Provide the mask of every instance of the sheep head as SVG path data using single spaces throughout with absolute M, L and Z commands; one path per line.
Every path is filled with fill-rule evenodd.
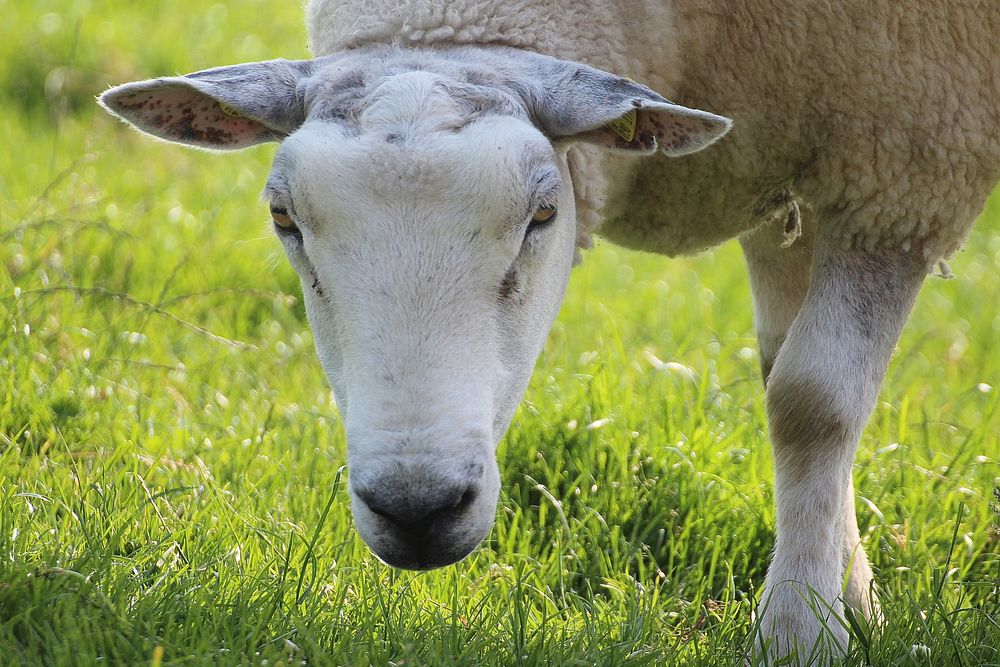
M 346 427 L 352 508 L 361 535 L 382 560 L 399 568 L 426 569 L 453 563 L 473 551 L 493 524 L 500 483 L 494 450 L 512 417 L 562 299 L 575 253 L 574 195 L 564 150 L 576 141 L 616 150 L 679 156 L 705 148 L 728 131 L 729 119 L 673 104 L 641 84 L 576 63 L 505 48 L 406 49 L 375 47 L 306 61 L 273 61 L 218 68 L 183 76 L 132 83 L 108 90 L 100 99 L 102 106 L 145 132 L 167 140 L 217 150 L 236 149 L 267 141 L 281 141 L 265 190 L 276 233 L 300 279 L 319 357 L 333 388 Z

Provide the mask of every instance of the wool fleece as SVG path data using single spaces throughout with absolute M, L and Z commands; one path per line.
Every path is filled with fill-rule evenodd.
M 706 109 L 734 118 L 734 129 L 715 148 L 682 158 L 620 156 L 575 146 L 568 155 L 578 207 L 578 243 L 587 246 L 594 231 L 626 246 L 672 255 L 693 253 L 739 235 L 799 207 L 844 246 L 872 250 L 888 245 L 919 250 L 930 263 L 957 250 L 1000 175 L 1000 39 L 1000 3 L 959 0 L 944 3 L 904 0 L 827 2 L 823 0 L 613 0 L 312 0 L 307 11 L 312 50 L 316 56 L 372 44 L 407 46 L 504 45 L 578 61 L 641 81 L 681 105 Z

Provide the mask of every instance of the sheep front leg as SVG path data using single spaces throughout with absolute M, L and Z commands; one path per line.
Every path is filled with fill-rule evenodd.
M 779 218 L 752 231 L 740 238 L 747 265 L 753 297 L 755 323 L 760 353 L 760 365 L 765 386 L 781 345 L 800 310 L 809 288 L 815 229 L 814 219 L 803 211 L 801 236 L 787 245 L 786 220 Z M 877 597 L 872 586 L 872 571 L 861 542 L 856 516 L 853 483 L 848 474 L 844 507 L 842 557 L 844 570 L 850 569 L 847 588 L 843 595 L 846 603 L 869 619 L 879 617 Z
M 779 350 L 767 384 L 767 409 L 775 460 L 775 491 L 777 507 L 777 539 L 761 606 L 761 642 L 774 658 L 798 652 L 799 664 L 824 664 L 847 648 L 847 633 L 840 620 L 843 570 L 852 556 L 858 581 L 848 589 L 853 603 L 863 607 L 871 572 L 855 551 L 859 541 L 853 510 L 851 469 L 860 435 L 873 407 L 888 361 L 926 272 L 926 263 L 920 255 L 894 250 L 865 251 L 843 249 L 827 241 L 820 232 L 816 240 L 810 285 L 804 302 Z

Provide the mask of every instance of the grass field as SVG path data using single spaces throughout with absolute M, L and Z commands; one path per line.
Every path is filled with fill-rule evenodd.
M 298 5 L 246 0 L 238 3 L 0 0 L 4 26 L 0 52 L 0 352 L 0 664 L 629 665 L 742 665 L 773 538 L 772 478 L 745 271 L 735 243 L 694 259 L 670 260 L 599 246 L 574 273 L 568 297 L 514 424 L 499 450 L 504 485 L 496 527 L 485 545 L 457 566 L 426 574 L 395 572 L 377 563 L 354 531 L 347 501 L 344 433 L 312 347 L 294 274 L 282 256 L 259 195 L 274 146 L 215 156 L 147 140 L 99 113 L 92 98 L 109 84 L 254 59 L 307 56 Z M 860 522 L 883 595 L 888 622 L 882 633 L 854 629 L 849 665 L 1000 665 L 1000 525 L 991 501 L 1000 476 L 1000 204 L 996 197 L 953 266 L 957 280 L 929 279 L 895 357 L 855 466 Z M 657 370 L 650 355 L 688 367 L 690 373 Z

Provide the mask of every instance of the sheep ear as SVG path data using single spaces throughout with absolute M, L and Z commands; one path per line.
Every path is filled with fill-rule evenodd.
M 733 123 L 729 118 L 675 104 L 648 88 L 629 79 L 575 63 L 555 61 L 558 65 L 548 72 L 536 97 L 534 113 L 539 126 L 553 139 L 582 141 L 613 149 L 651 153 L 660 150 L 670 156 L 681 156 L 703 150 L 727 133 Z
M 297 92 L 300 83 L 311 71 L 312 61 L 275 60 L 209 69 L 184 76 L 161 78 L 125 84 L 106 91 L 98 101 L 108 111 L 144 132 L 165 140 L 214 150 L 233 150 L 268 141 L 279 141 L 297 129 L 305 119 L 301 96 Z

